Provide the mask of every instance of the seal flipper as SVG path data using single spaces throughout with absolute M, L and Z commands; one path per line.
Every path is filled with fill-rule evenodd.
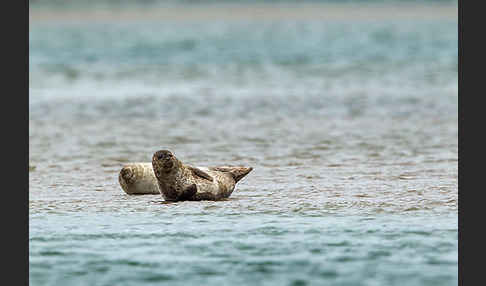
M 219 167 L 211 167 L 210 169 L 215 171 L 226 172 L 230 173 L 235 181 L 236 182 L 237 182 L 247 175 L 247 174 L 253 170 L 253 168 L 251 167 L 238 167 L 226 166 L 223 166 Z
M 204 179 L 206 179 L 212 182 L 213 180 L 213 179 L 210 175 L 203 171 L 197 168 L 190 166 L 187 167 L 195 174 L 195 175 Z
M 197 188 L 196 184 L 193 184 L 191 185 L 185 189 L 183 191 L 180 195 L 177 200 L 181 201 L 190 199 L 192 197 L 196 194 L 197 190 Z

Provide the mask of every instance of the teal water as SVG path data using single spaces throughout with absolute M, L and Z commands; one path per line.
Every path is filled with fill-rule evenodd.
M 149 213 L 114 214 L 82 215 L 49 215 L 50 226 L 40 222 L 48 218 L 41 216 L 32 219 L 30 242 L 30 279 L 34 284 L 57 285 L 61 284 L 76 285 L 189 285 L 202 283 L 207 285 L 347 285 L 457 285 L 457 227 L 454 216 L 411 216 L 406 219 L 401 215 L 347 216 L 335 215 L 308 215 L 296 213 L 278 214 L 259 212 L 249 215 L 234 211 L 214 214 L 210 208 L 199 212 L 188 212 L 189 205 L 174 214 L 170 207 L 154 210 Z
M 304 19 L 287 15 L 266 20 L 254 19 L 221 20 L 222 14 L 213 19 L 195 20 L 185 13 L 175 20 L 148 18 L 136 15 L 128 21 L 112 16 L 100 21 L 81 11 L 74 22 L 62 17 L 59 11 L 40 21 L 32 9 L 29 31 L 29 279 L 31 285 L 439 285 L 458 285 L 457 185 L 458 138 L 457 113 L 457 17 L 425 19 L 390 18 L 378 13 L 373 20 L 357 18 Z M 120 169 L 126 162 L 149 161 L 153 153 L 161 148 L 172 150 L 181 161 L 203 166 L 233 163 L 251 166 L 255 169 L 239 183 L 229 200 L 217 202 L 183 202 L 166 204 L 160 195 L 126 196 L 116 181 Z M 336 8 L 315 7 L 325 15 Z

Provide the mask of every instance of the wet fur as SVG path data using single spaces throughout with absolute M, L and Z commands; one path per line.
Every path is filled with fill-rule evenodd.
M 152 164 L 150 163 L 130 163 L 123 166 L 119 173 L 118 180 L 120 185 L 124 192 L 130 195 L 141 194 L 161 194 L 158 186 L 157 179 L 154 174 Z
M 228 198 L 234 190 L 236 183 L 250 172 L 253 168 L 227 166 L 219 167 L 199 168 L 183 164 L 170 151 L 162 150 L 154 154 L 152 162 L 153 169 L 158 182 L 159 188 L 165 200 L 170 201 L 175 201 L 190 200 L 194 201 L 203 200 L 218 200 Z

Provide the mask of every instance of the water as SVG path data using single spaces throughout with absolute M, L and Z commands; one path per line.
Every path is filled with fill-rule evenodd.
M 29 49 L 29 276 L 31 285 L 323 285 L 457 285 L 458 138 L 457 87 L 457 6 L 435 6 L 436 14 L 414 13 L 432 8 L 404 6 L 399 13 L 384 4 L 369 9 L 383 9 L 373 14 L 354 16 L 351 7 L 325 4 L 286 10 L 240 3 L 243 7 L 230 16 L 216 6 L 178 6 L 167 9 L 157 8 L 141 13 L 123 9 L 114 14 L 105 9 L 94 14 L 81 10 L 56 10 L 47 15 L 45 10 L 30 10 Z M 157 149 L 171 149 L 181 161 L 196 165 L 242 164 L 255 168 L 237 187 L 232 196 L 225 201 L 164 203 L 160 195 L 127 196 L 117 184 L 118 172 L 125 162 L 148 161 Z M 267 14 L 248 19 L 247 10 L 263 8 Z

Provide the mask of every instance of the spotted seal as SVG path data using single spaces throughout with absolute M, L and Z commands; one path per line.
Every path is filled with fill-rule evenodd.
M 191 200 L 195 201 L 202 200 L 218 200 L 229 197 L 233 191 L 237 182 L 247 175 L 253 168 L 249 167 L 233 166 L 205 167 L 195 167 L 184 164 L 180 161 L 169 150 L 161 150 L 154 153 L 152 160 L 152 164 L 155 175 L 157 179 L 160 191 L 166 201 L 176 201 Z
M 151 163 L 129 163 L 124 166 L 121 170 L 118 177 L 119 183 L 123 190 L 128 194 L 160 194 L 158 183 L 153 170 Z

